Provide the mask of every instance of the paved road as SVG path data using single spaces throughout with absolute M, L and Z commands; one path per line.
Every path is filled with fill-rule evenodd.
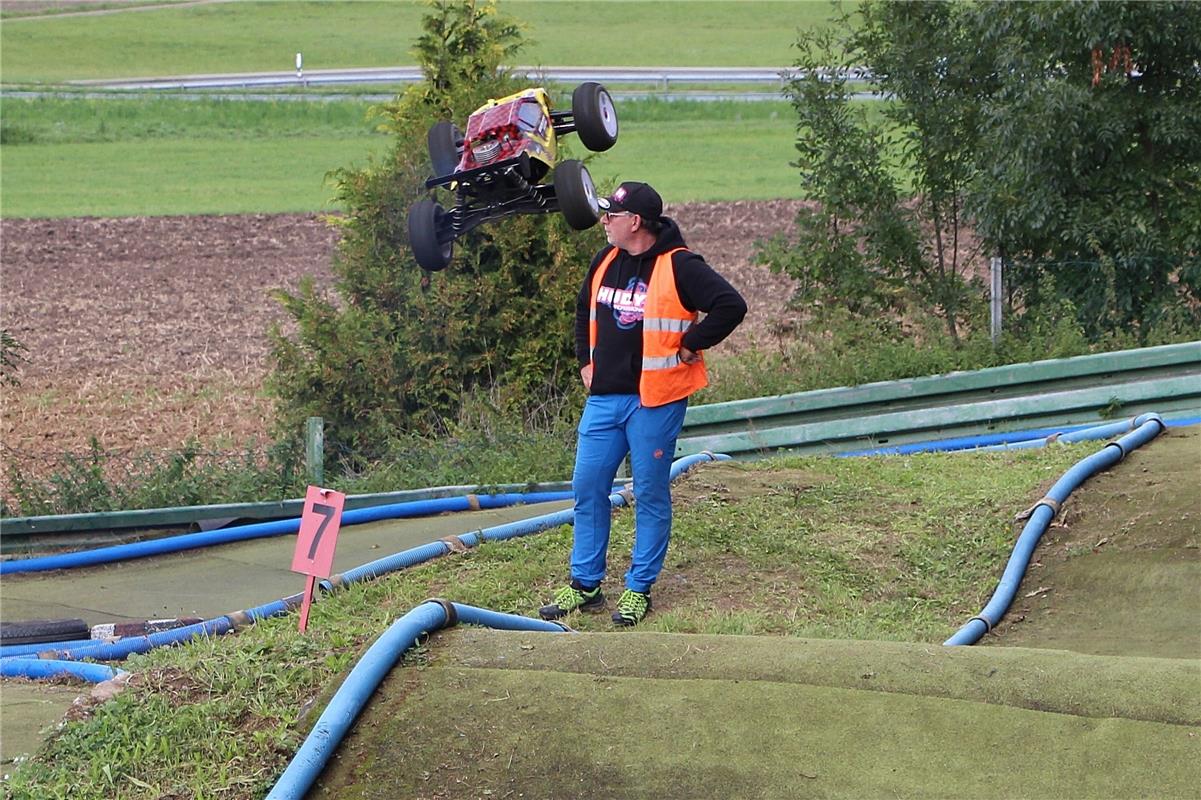
M 416 82 L 423 76 L 418 66 L 398 66 L 394 67 L 255 73 L 172 76 L 162 77 L 71 81 L 70 85 L 82 87 L 132 89 L 190 89 L 233 88 Z M 525 75 L 531 79 L 570 83 L 592 80 L 613 84 L 621 83 L 650 84 L 667 90 L 674 83 L 714 83 L 782 85 L 787 68 L 691 68 L 657 67 L 634 68 L 620 67 L 572 66 L 541 68 L 519 66 L 514 68 L 515 73 Z

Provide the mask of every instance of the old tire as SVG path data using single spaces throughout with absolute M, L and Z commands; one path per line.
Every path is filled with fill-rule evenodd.
M 431 127 L 427 135 L 427 145 L 435 177 L 441 178 L 451 174 L 457 169 L 462 154 L 463 136 L 459 129 L 452 123 L 448 121 L 440 121 Z
M 556 167 L 554 175 L 554 187 L 560 211 L 569 225 L 576 230 L 585 230 L 595 225 L 599 219 L 599 208 L 594 184 L 586 167 L 579 160 L 565 160 Z
M 30 644 L 65 641 L 71 641 L 90 638 L 90 627 L 81 619 L 53 619 L 49 620 L 31 620 L 7 622 L 0 622 L 0 644 L 7 645 Z
M 601 84 L 593 82 L 586 82 L 577 86 L 572 95 L 572 112 L 577 133 L 584 146 L 593 152 L 601 152 L 609 149 L 616 143 L 618 136 L 618 120 L 611 96 Z
M 423 198 L 411 206 L 408 216 L 408 225 L 410 246 L 416 261 L 421 268 L 431 272 L 443 270 L 450 262 L 453 252 L 453 242 L 440 243 L 438 233 L 446 213 L 441 205 L 428 198 Z

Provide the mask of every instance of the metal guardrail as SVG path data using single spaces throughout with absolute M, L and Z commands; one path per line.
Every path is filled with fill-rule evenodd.
M 1088 423 L 1150 411 L 1181 416 L 1201 415 L 1201 341 L 992 368 L 983 370 L 691 407 L 677 445 L 676 457 L 709 450 L 744 458 L 776 452 L 831 453 L 971 435 Z
M 168 76 L 164 77 L 79 80 L 67 82 L 72 86 L 126 90 L 169 90 L 362 84 L 384 83 L 391 84 L 416 82 L 423 78 L 420 66 L 311 70 L 300 72 L 277 72 Z M 573 66 L 544 67 L 516 66 L 511 71 L 532 80 L 571 83 L 596 80 L 610 84 L 650 84 L 665 90 L 678 84 L 768 84 L 781 87 L 799 71 L 788 67 L 629 67 Z M 853 81 L 862 81 L 871 76 L 865 69 L 840 72 Z M 820 74 L 832 76 L 832 72 Z
M 1074 425 L 1152 411 L 1175 416 L 1201 416 L 1201 341 L 1188 343 L 999 367 L 982 370 L 690 407 L 677 445 L 676 458 L 708 450 L 745 458 L 777 452 L 832 453 L 988 433 Z M 189 525 L 217 527 L 234 519 L 267 519 L 299 516 L 303 500 L 0 519 L 0 546 L 40 534 Z M 456 486 L 348 497 L 346 509 L 480 492 L 479 487 Z M 489 487 L 497 491 L 550 490 L 570 487 L 567 483 Z
M 122 529 L 166 528 L 195 525 L 204 530 L 223 527 L 233 521 L 293 518 L 301 515 L 305 500 L 301 498 L 277 501 L 132 510 L 58 515 L 0 518 L 0 552 L 4 552 L 3 545 L 33 535 L 103 531 Z M 509 484 L 498 486 L 448 486 L 348 496 L 343 509 L 351 510 L 391 504 L 493 493 L 521 493 L 529 491 L 570 491 L 570 481 L 532 484 Z

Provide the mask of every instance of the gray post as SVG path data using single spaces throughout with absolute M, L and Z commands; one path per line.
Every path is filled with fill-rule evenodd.
M 313 417 L 307 418 L 305 437 L 305 450 L 306 472 L 311 485 L 321 486 L 323 482 L 323 465 L 324 461 L 323 448 L 323 417 Z
M 1003 260 L 999 257 L 991 257 L 990 262 L 990 330 L 991 340 L 994 347 L 998 345 L 1001 337 L 1002 327 L 1002 284 Z

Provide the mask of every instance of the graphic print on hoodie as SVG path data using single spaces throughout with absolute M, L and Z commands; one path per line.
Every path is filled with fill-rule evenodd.
M 620 250 L 606 271 L 597 295 L 597 339 L 595 352 L 589 350 L 589 324 L 592 282 L 599 265 L 612 246 L 603 248 L 594 256 L 576 299 L 575 350 L 580 368 L 592 361 L 594 369 L 590 394 L 638 394 L 641 372 L 642 326 L 649 284 L 657 257 L 662 253 L 686 246 L 677 224 L 665 216 L 661 221 L 664 227 L 650 250 L 636 255 Z M 713 346 L 726 337 L 741 321 L 746 313 L 746 305 L 741 295 L 700 256 L 687 250 L 680 250 L 673 255 L 676 289 L 684 308 L 705 312 L 705 317 L 684 334 L 683 345 L 699 352 Z
M 600 287 L 597 300 L 598 305 L 611 307 L 616 326 L 622 330 L 631 330 L 643 320 L 648 290 L 648 283 L 636 276 L 629 280 L 627 287 L 623 290 L 607 286 Z

